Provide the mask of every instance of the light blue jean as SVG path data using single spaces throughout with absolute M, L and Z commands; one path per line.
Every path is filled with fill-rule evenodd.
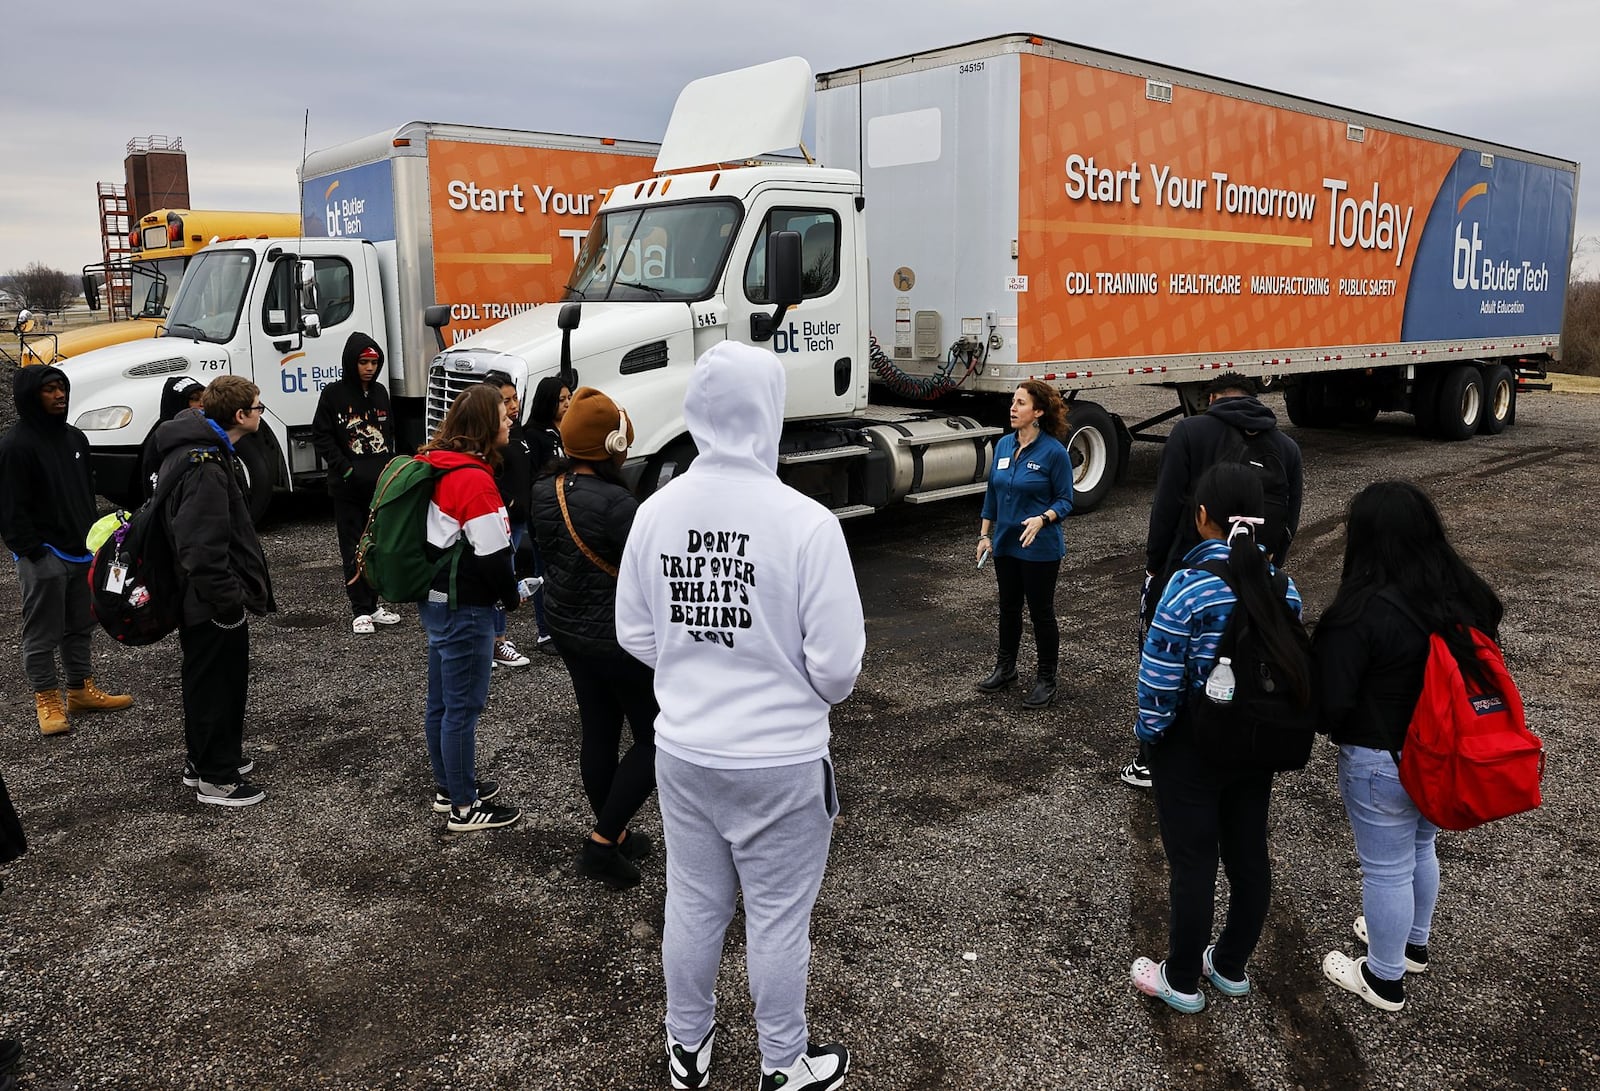
M 428 750 L 436 785 L 446 789 L 455 807 L 467 807 L 476 800 L 475 745 L 477 723 L 486 704 L 491 680 L 495 607 L 462 605 L 452 611 L 446 603 L 419 602 L 419 615 L 428 638 L 428 684 L 425 719 Z
M 1363 875 L 1363 907 L 1369 935 L 1368 966 L 1378 979 L 1400 980 L 1404 973 L 1405 944 L 1427 945 L 1441 878 L 1434 845 L 1438 827 L 1422 817 L 1400 782 L 1396 764 L 1388 751 L 1341 745 L 1338 758 L 1339 788 L 1350 822 Z

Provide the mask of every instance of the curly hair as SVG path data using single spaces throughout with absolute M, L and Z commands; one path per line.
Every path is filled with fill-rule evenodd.
M 502 462 L 498 441 L 504 404 L 499 387 L 478 382 L 460 392 L 449 407 L 444 419 L 430 440 L 418 452 L 447 450 L 478 455 L 493 467 L 498 467 Z
M 1040 430 L 1064 441 L 1067 435 L 1067 412 L 1065 402 L 1057 390 L 1045 383 L 1031 379 L 1018 383 L 1018 389 L 1026 391 L 1035 409 L 1042 410 L 1043 414 L 1039 421 Z

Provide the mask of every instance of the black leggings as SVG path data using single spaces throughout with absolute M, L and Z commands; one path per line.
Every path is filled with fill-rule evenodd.
M 370 615 L 377 609 L 378 601 L 376 593 L 364 579 L 352 581 L 356 572 L 358 543 L 368 520 L 370 500 L 362 501 L 335 497 L 333 501 L 334 519 L 347 595 L 351 603 L 354 616 Z
M 622 652 L 614 656 L 572 655 L 563 650 L 562 656 L 572 681 L 582 723 L 580 768 L 585 791 L 596 816 L 595 832 L 610 842 L 617 841 L 655 788 L 655 755 L 654 722 L 659 710 L 653 691 L 653 670 Z M 620 760 L 618 755 L 624 717 L 628 722 L 634 741 Z
M 995 556 L 994 561 L 999 593 L 999 657 L 1015 660 L 1021 639 L 1023 605 L 1025 600 L 1033 626 L 1039 672 L 1055 671 L 1059 656 L 1059 628 L 1054 605 L 1055 592 L 1061 561 L 1027 561 L 1007 556 Z
M 1217 866 L 1220 858 L 1229 880 L 1230 894 L 1223 927 L 1217 938 L 1213 967 L 1228 979 L 1241 980 L 1264 925 L 1270 901 L 1271 871 L 1266 837 L 1273 774 L 1251 770 L 1217 770 L 1197 748 L 1186 725 L 1180 719 L 1151 750 L 1153 784 L 1159 827 L 1170 871 L 1170 911 L 1167 980 L 1173 989 L 1187 993 L 1197 991 L 1203 951 L 1212 934 Z

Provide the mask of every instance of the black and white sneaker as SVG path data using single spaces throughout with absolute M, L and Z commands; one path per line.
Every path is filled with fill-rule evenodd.
M 201 779 L 192 763 L 186 761 L 181 778 L 183 785 L 193 788 L 198 787 Z M 242 779 L 255 769 L 253 759 L 245 758 L 238 769 L 238 776 Z
M 266 797 L 264 791 L 243 778 L 233 783 L 217 784 L 200 779 L 196 786 L 196 797 L 199 802 L 219 806 L 238 808 L 251 806 L 260 802 Z
M 474 832 L 510 826 L 520 820 L 522 813 L 519 809 L 496 806 L 480 799 L 464 812 L 451 807 L 447 823 L 447 830 L 451 832 Z
M 1142 788 L 1150 788 L 1152 784 L 1152 776 L 1150 768 L 1137 758 L 1124 766 L 1120 772 L 1119 778 L 1122 782 L 1131 786 Z
M 486 802 L 495 798 L 500 793 L 500 786 L 497 782 L 485 780 L 478 780 L 476 784 L 477 799 L 481 802 Z M 447 790 L 436 787 L 433 797 L 432 809 L 435 814 L 443 814 L 449 812 L 452 806 L 452 801 Z
M 788 1068 L 770 1072 L 763 1070 L 759 1091 L 797 1091 L 803 1089 L 826 1091 L 842 1086 L 849 1067 L 849 1052 L 843 1045 L 835 1044 L 820 1046 L 808 1043 L 806 1051 Z
M 668 1032 L 666 1046 L 671 1086 L 676 1091 L 706 1088 L 710 1082 L 709 1070 L 714 1040 L 717 1028 L 714 1026 L 697 1046 L 686 1046 L 679 1043 Z

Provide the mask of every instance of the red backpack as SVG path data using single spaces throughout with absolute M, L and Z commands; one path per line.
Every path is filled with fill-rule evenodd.
M 1463 830 L 1540 807 L 1544 757 L 1541 740 L 1527 728 L 1521 696 L 1505 665 L 1500 648 L 1481 631 L 1470 629 L 1477 659 L 1491 684 L 1483 693 L 1466 679 L 1443 637 L 1433 632 L 1421 691 L 1399 759 L 1399 779 L 1422 815 L 1442 829 Z

